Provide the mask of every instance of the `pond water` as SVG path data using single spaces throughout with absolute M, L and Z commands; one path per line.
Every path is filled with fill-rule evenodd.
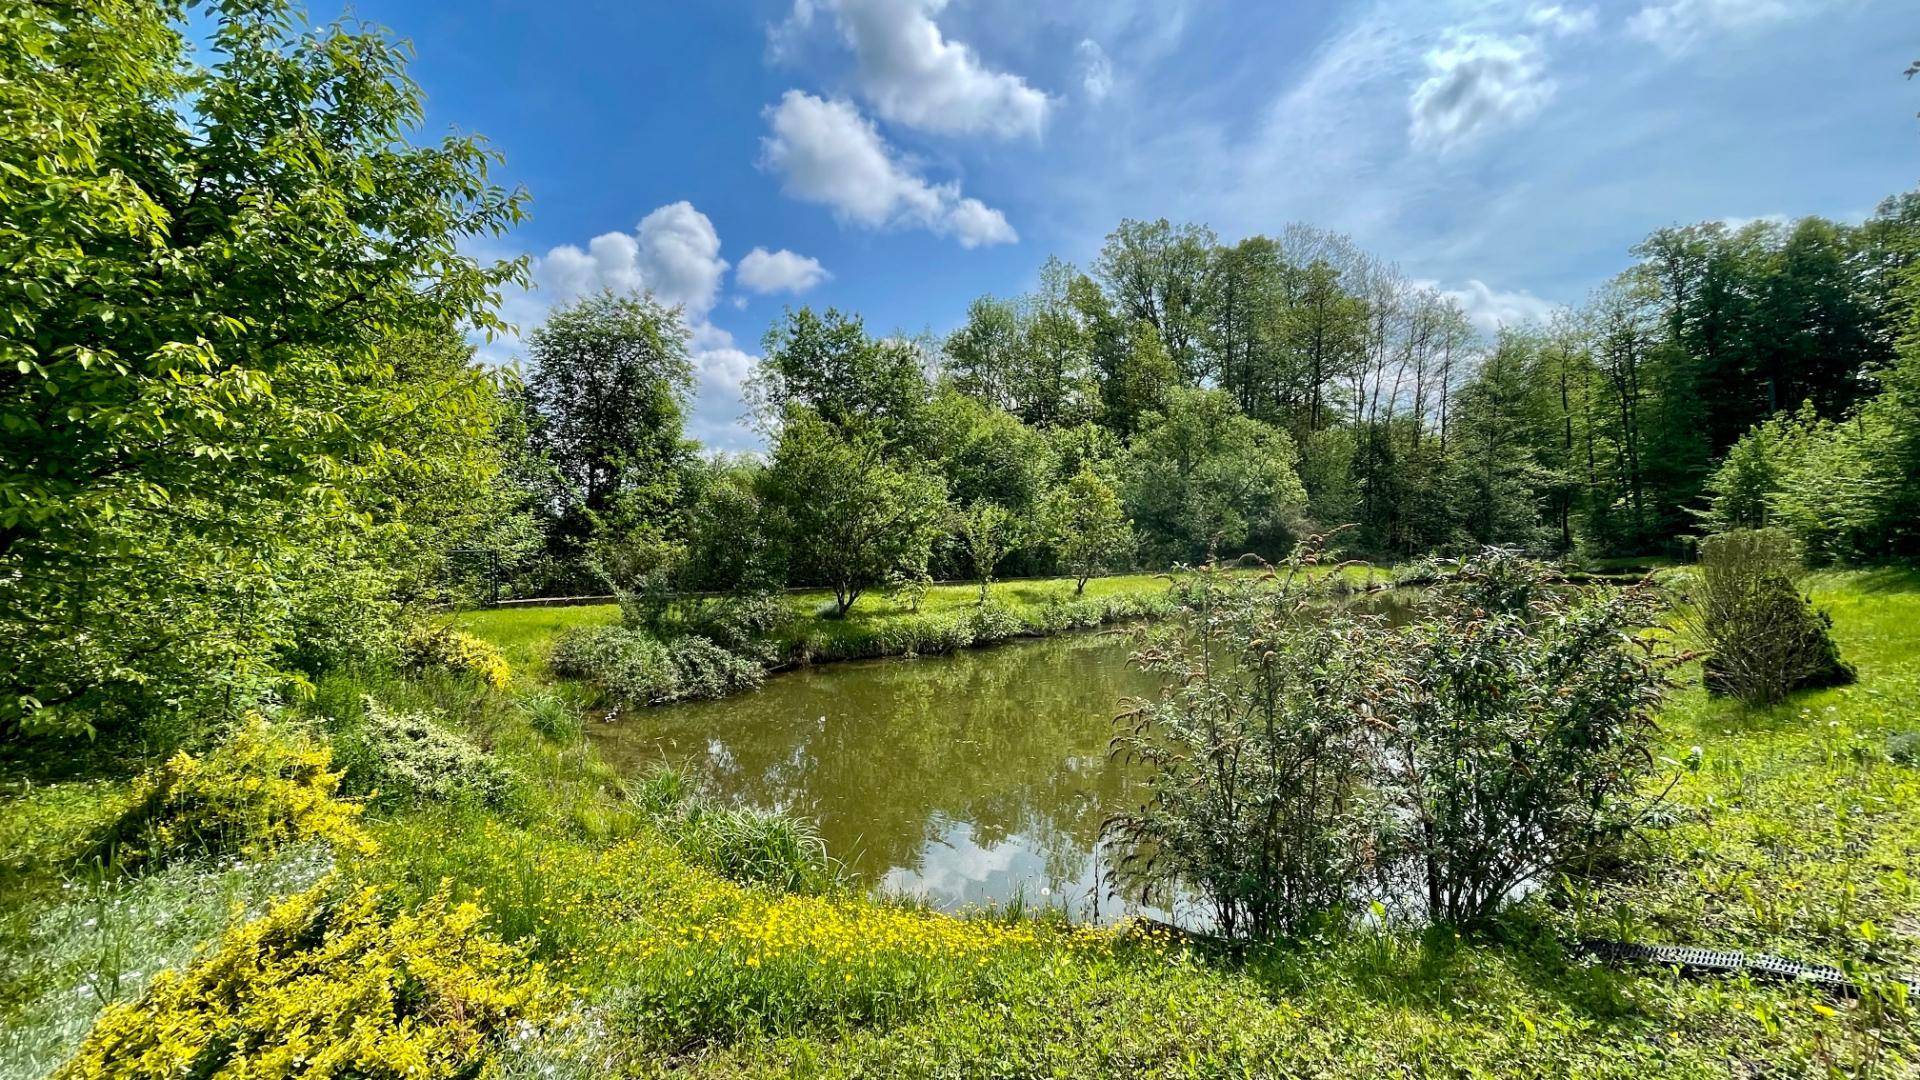
M 1013 901 L 1064 908 L 1076 918 L 1107 920 L 1135 909 L 1184 923 L 1193 912 L 1129 908 L 1116 902 L 1098 840 L 1103 820 L 1138 801 L 1134 768 L 1110 759 L 1107 748 L 1124 698 L 1157 694 L 1160 678 L 1128 664 L 1135 640 L 1125 632 L 1095 632 L 1004 644 L 941 657 L 837 663 L 774 675 L 757 691 L 720 700 L 649 708 L 590 728 L 602 755 L 633 774 L 664 761 L 703 777 L 719 795 L 742 805 L 787 811 L 815 819 L 831 853 L 861 884 L 886 893 L 915 896 L 948 910 Z M 1396 621 L 1405 617 L 1404 597 L 1378 594 L 1358 601 Z
M 738 803 L 799 813 L 816 819 L 829 850 L 865 885 L 891 893 L 918 896 L 946 910 L 1023 898 L 1030 905 L 1064 906 L 1077 917 L 1112 917 L 1118 909 L 1095 883 L 1106 876 L 1095 855 L 1100 824 L 1128 798 L 1129 768 L 1108 758 L 1107 745 L 1123 697 L 1155 693 L 1159 679 L 1127 664 L 1132 640 L 1124 634 L 1090 633 L 1006 644 L 949 656 L 830 664 L 776 675 L 757 691 L 721 700 L 651 708 L 591 729 L 602 754 L 633 772 L 662 761 L 686 768 Z

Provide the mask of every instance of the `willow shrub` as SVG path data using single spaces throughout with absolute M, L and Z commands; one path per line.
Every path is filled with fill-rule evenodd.
M 1207 903 L 1221 934 L 1260 940 L 1299 932 L 1342 906 L 1371 899 L 1386 913 L 1453 925 L 1479 924 L 1530 883 L 1587 865 L 1613 845 L 1644 809 L 1655 708 L 1665 681 L 1665 665 L 1646 637 L 1658 603 L 1648 590 L 1574 589 L 1554 581 L 1548 568 L 1510 553 L 1493 550 L 1450 566 L 1404 626 L 1331 595 L 1333 576 L 1303 574 L 1316 555 L 1300 553 L 1286 569 L 1255 576 L 1202 568 L 1176 587 L 1180 616 L 1136 655 L 1138 663 L 1168 676 L 1166 690 L 1124 714 L 1114 750 L 1149 766 L 1145 803 L 1111 822 L 1126 881 L 1165 901 L 1189 890 Z
M 1656 624 L 1661 602 L 1651 588 L 1566 587 L 1548 567 L 1503 550 L 1490 549 L 1448 569 L 1420 616 L 1392 633 L 1382 681 L 1370 694 L 1382 720 L 1378 781 L 1394 801 L 1398 835 L 1389 901 L 1398 896 L 1430 921 L 1460 926 L 1485 922 L 1509 898 L 1558 873 L 1583 871 L 1614 849 L 1649 807 L 1656 711 L 1667 680 L 1668 663 L 1649 630 Z
M 1150 769 L 1145 803 L 1110 823 L 1123 851 L 1119 873 L 1148 900 L 1174 900 L 1180 887 L 1197 891 L 1209 906 L 1217 929 L 1227 936 L 1265 939 L 1298 931 L 1310 920 L 1353 896 L 1367 865 L 1372 838 L 1383 826 L 1380 800 L 1373 784 L 1376 736 L 1367 689 L 1378 682 L 1386 626 L 1376 615 L 1327 605 L 1324 579 L 1290 571 L 1253 577 L 1206 565 L 1175 584 L 1178 615 L 1147 638 L 1135 661 L 1168 677 L 1159 700 L 1135 702 L 1114 742 L 1115 753 L 1143 762 Z
M 549 992 L 543 970 L 485 930 L 485 911 L 473 903 L 451 903 L 443 890 L 413 912 L 388 913 L 376 888 L 362 888 L 341 894 L 324 883 L 275 905 L 264 917 L 238 927 L 183 973 L 164 972 L 137 1000 L 111 1006 L 100 1015 L 76 1056 L 54 1074 L 60 1080 L 92 1080 L 164 1076 L 455 1077 L 476 1075 L 514 1025 L 543 1016 Z

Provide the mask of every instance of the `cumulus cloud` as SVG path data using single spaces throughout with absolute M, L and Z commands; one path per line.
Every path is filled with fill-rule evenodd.
M 1457 288 L 1443 288 L 1434 282 L 1419 282 L 1459 305 L 1477 330 L 1491 339 L 1502 327 L 1515 327 L 1531 322 L 1543 322 L 1564 306 L 1523 291 L 1498 291 L 1479 279 L 1469 279 L 1464 286 Z
M 1670 53 L 1677 54 L 1718 33 L 1747 30 L 1803 14 L 1819 5 L 1811 0 L 1652 0 L 1629 18 L 1627 26 L 1630 33 Z
M 823 99 L 797 90 L 788 90 L 780 102 L 765 111 L 771 134 L 763 137 L 761 164 L 782 176 L 784 190 L 792 197 L 830 207 L 839 221 L 867 228 L 920 227 L 942 235 L 951 235 L 965 247 L 1014 242 L 1018 237 L 1002 213 L 972 198 L 962 198 L 958 183 L 932 184 L 899 159 L 873 126 L 850 102 Z
M 531 272 L 546 302 L 559 304 L 608 287 L 621 293 L 647 290 L 664 303 L 682 305 L 690 319 L 706 315 L 712 308 L 728 263 L 720 257 L 720 240 L 710 220 L 688 202 L 680 201 L 654 210 L 641 220 L 634 233 L 612 232 L 591 239 L 585 249 L 570 244 L 557 246 L 534 261 Z
M 1427 77 L 1412 93 L 1410 133 L 1415 145 L 1445 150 L 1461 145 L 1492 131 L 1517 124 L 1537 114 L 1553 97 L 1556 85 L 1547 75 L 1538 45 L 1529 38 L 1455 32 L 1446 44 L 1426 54 Z
M 1597 15 L 1592 8 L 1570 8 L 1557 4 L 1546 4 L 1530 9 L 1526 17 L 1529 24 L 1556 37 L 1569 37 L 1591 32 L 1597 25 Z
M 1077 47 L 1083 91 L 1087 99 L 1096 103 L 1105 99 L 1112 91 L 1114 78 L 1111 63 L 1107 55 L 1098 43 L 1091 39 L 1083 39 Z
M 736 280 L 741 287 L 763 295 L 778 292 L 801 293 L 831 277 L 818 260 L 784 249 L 772 253 L 761 247 L 756 247 L 742 258 L 736 272 Z
M 946 135 L 1037 136 L 1043 128 L 1051 105 L 1048 96 L 1017 75 L 988 69 L 968 45 L 947 38 L 934 19 L 947 0 L 797 0 L 791 15 L 770 34 L 770 48 L 777 60 L 793 52 L 795 40 L 813 24 L 816 8 L 831 6 L 844 41 L 854 54 L 860 93 L 883 119 L 922 130 Z
M 562 244 L 529 259 L 533 289 L 511 291 L 502 297 L 501 315 L 524 334 L 544 320 L 551 309 L 609 288 L 618 293 L 650 292 L 659 302 L 681 306 L 689 332 L 689 354 L 695 373 L 695 395 L 687 419 L 688 433 L 714 449 L 752 449 L 759 441 L 746 422 L 747 410 L 740 393 L 757 360 L 739 348 L 729 332 L 709 321 L 729 264 L 721 256 L 721 241 L 710 219 L 686 200 L 665 205 L 644 216 L 632 232 L 608 232 L 581 244 Z M 481 359 L 503 365 L 525 354 L 518 335 L 480 344 Z M 784 251 L 779 253 L 817 268 L 819 264 Z M 495 258 L 506 253 L 490 250 L 482 253 Z M 763 247 L 751 253 L 771 258 Z

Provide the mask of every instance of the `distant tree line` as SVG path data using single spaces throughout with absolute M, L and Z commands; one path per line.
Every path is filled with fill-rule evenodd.
M 1714 522 L 1796 519 L 1816 557 L 1851 559 L 1913 555 L 1911 458 L 1913 261 L 1920 197 L 1899 196 L 1857 227 L 1820 219 L 1664 228 L 1631 249 L 1636 261 L 1580 308 L 1483 337 L 1458 303 L 1332 234 L 1300 225 L 1226 245 L 1204 226 L 1126 220 L 1107 239 L 1089 272 L 1049 258 L 1031 294 L 973 300 L 962 325 L 943 339 L 873 336 L 855 314 L 791 310 L 769 330 L 750 395 L 770 448 L 765 458 L 704 456 L 680 432 L 690 381 L 680 317 L 643 297 L 596 296 L 561 310 L 531 335 L 521 477 L 546 473 L 526 505 L 544 522 L 545 547 L 521 561 L 535 588 L 753 589 L 788 583 L 828 588 L 843 612 L 866 590 L 905 580 L 1067 572 L 1167 565 L 1250 551 L 1277 558 L 1302 536 L 1349 524 L 1340 541 L 1354 553 L 1390 558 L 1505 544 L 1556 555 L 1672 552 Z M 1846 506 L 1822 505 L 1835 472 L 1858 480 Z

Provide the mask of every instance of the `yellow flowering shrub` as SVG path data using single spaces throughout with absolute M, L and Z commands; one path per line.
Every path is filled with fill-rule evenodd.
M 414 911 L 384 915 L 379 889 L 364 887 L 336 896 L 327 882 L 276 904 L 264 917 L 232 930 L 213 951 L 182 973 L 163 972 L 141 998 L 103 1010 L 74 1058 L 54 1074 L 57 1080 L 105 1080 L 188 1076 L 222 1080 L 280 1077 L 436 1078 L 473 1075 L 486 1065 L 500 1035 L 521 1022 L 536 1021 L 545 1013 L 550 991 L 542 968 L 485 930 L 486 912 L 474 903 L 450 903 L 444 888 Z
M 401 657 L 406 666 L 417 671 L 436 669 L 460 675 L 471 675 L 495 689 L 505 689 L 510 682 L 511 672 L 507 662 L 489 642 L 448 625 L 421 622 L 408 629 L 401 641 Z
M 255 713 L 219 747 L 201 759 L 182 751 L 138 780 L 136 795 L 127 811 L 111 826 L 99 849 L 127 866 L 192 853 L 233 853 L 254 859 L 290 842 L 321 839 L 349 851 L 371 852 L 371 842 L 356 822 L 362 807 L 336 797 L 341 774 L 330 771 L 331 749 L 301 732 L 271 723 Z

